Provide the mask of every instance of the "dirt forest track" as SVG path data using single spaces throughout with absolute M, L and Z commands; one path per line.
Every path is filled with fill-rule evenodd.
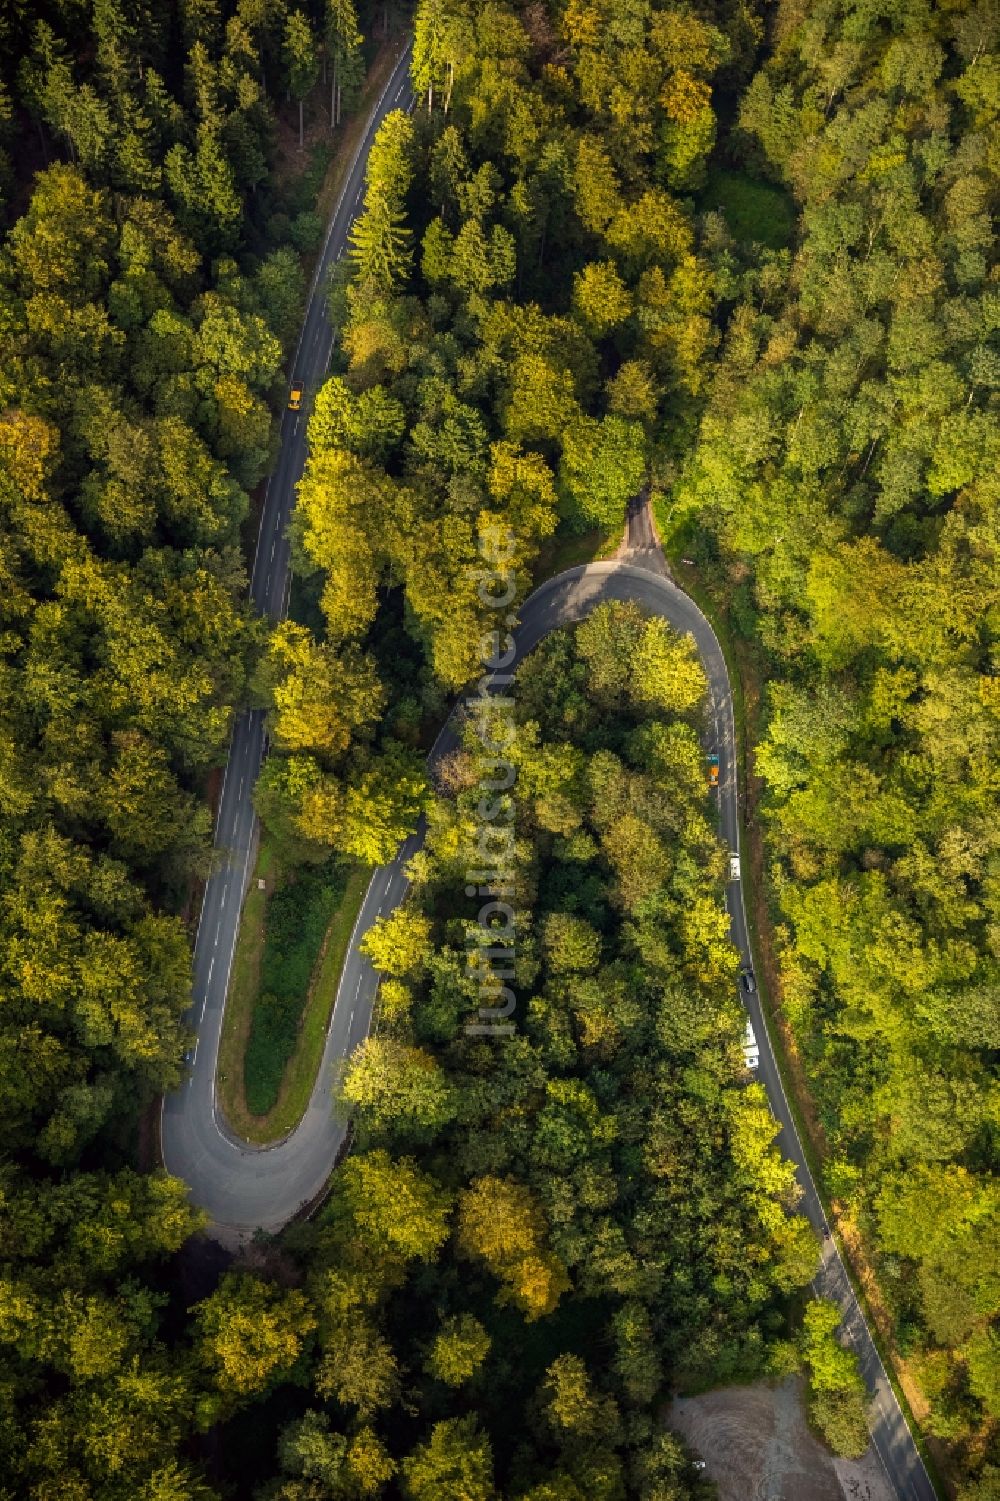
M 222 1022 L 242 908 L 258 837 L 251 794 L 265 751 L 264 717 L 260 710 L 240 715 L 234 730 L 214 835 L 220 863 L 207 883 L 195 946 L 190 1022 L 197 1036 L 184 1084 L 164 1100 L 161 1135 L 164 1166 L 189 1184 L 194 1202 L 208 1212 L 217 1238 L 235 1246 L 261 1228 L 274 1233 L 321 1194 L 344 1141 L 345 1127 L 332 1113 L 331 1092 L 341 1063 L 370 1032 L 378 976 L 359 948 L 373 922 L 397 906 L 407 891 L 406 865 L 422 841 L 420 829 L 405 842 L 392 862 L 375 871 L 351 937 L 315 1086 L 302 1120 L 282 1141 L 263 1149 L 250 1146 L 230 1129 L 217 1104 L 215 1081 Z M 739 850 L 739 797 L 732 695 L 723 652 L 705 615 L 668 577 L 646 504 L 640 498 L 630 508 L 625 538 L 617 559 L 570 569 L 542 585 L 523 603 L 514 635 L 519 660 L 551 631 L 581 619 L 603 600 L 632 600 L 694 638 L 709 682 L 711 750 L 718 752 L 720 836 L 734 853 Z M 759 1076 L 781 1129 L 778 1145 L 795 1166 L 802 1188 L 802 1209 L 822 1238 L 822 1260 L 815 1287 L 842 1307 L 845 1337 L 858 1354 L 872 1399 L 869 1414 L 875 1449 L 899 1501 L 934 1501 L 934 1490 L 878 1354 L 829 1228 L 781 1082 L 757 992 L 745 998 L 760 1048 Z M 326 308 L 325 283 L 330 268 L 345 252 L 351 225 L 360 208 L 368 150 L 381 121 L 392 108 L 413 108 L 408 47 L 403 50 L 374 109 L 335 208 L 313 282 L 291 376 L 312 392 L 326 375 L 333 341 Z M 307 452 L 304 414 L 285 412 L 278 460 L 267 490 L 252 576 L 251 597 L 261 613 L 280 620 L 286 610 L 289 575 L 288 521 Z M 751 957 L 741 883 L 732 880 L 725 891 L 734 942 L 746 964 Z M 456 734 L 451 724 L 443 729 L 434 753 L 447 755 Z

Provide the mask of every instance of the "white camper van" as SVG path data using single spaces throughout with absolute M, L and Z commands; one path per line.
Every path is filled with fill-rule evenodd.
M 759 1064 L 759 1049 L 751 1022 L 748 1018 L 744 1040 L 744 1055 L 746 1068 L 751 1071 L 757 1071 Z

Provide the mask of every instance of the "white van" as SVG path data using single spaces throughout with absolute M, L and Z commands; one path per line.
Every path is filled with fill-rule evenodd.
M 744 1040 L 744 1056 L 746 1068 L 751 1071 L 757 1071 L 759 1064 L 759 1049 L 751 1023 L 748 1018 Z
M 731 854 L 729 858 L 729 881 L 740 881 L 740 858 L 738 854 Z

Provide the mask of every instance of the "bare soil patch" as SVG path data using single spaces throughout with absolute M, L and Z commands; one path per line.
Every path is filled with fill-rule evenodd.
M 859 1461 L 835 1459 L 809 1430 L 804 1410 L 802 1378 L 793 1375 L 780 1383 L 730 1387 L 691 1398 L 675 1398 L 670 1407 L 667 1421 L 707 1463 L 705 1473 L 717 1484 L 720 1501 L 893 1501 L 893 1496 L 878 1455 L 871 1447 Z

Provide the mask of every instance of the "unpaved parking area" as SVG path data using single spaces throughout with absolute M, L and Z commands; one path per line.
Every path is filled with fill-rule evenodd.
M 894 1501 L 878 1456 L 871 1448 L 859 1461 L 835 1460 L 808 1430 L 801 1398 L 802 1384 L 800 1377 L 791 1377 L 780 1383 L 727 1388 L 692 1398 L 677 1398 L 671 1404 L 668 1421 L 706 1462 L 706 1472 L 718 1485 L 720 1501 Z

